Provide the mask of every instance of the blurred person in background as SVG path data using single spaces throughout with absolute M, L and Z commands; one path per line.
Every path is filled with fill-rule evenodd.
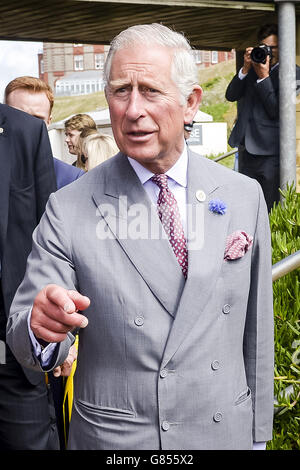
M 21 110 L 43 120 L 47 127 L 51 124 L 54 101 L 54 95 L 50 86 L 42 80 L 38 78 L 29 76 L 20 76 L 9 82 L 5 89 L 4 95 L 5 103 L 13 107 Z M 57 190 L 75 180 L 85 173 L 80 169 L 76 168 L 54 157 L 54 168 L 56 176 Z
M 92 128 L 85 128 L 80 134 L 78 138 L 77 143 L 73 150 L 75 150 L 77 155 L 77 160 L 72 164 L 75 165 L 76 163 L 76 166 L 84 171 L 87 171 L 85 163 L 85 158 L 82 153 L 82 144 L 83 140 L 89 136 L 98 136 L 100 135 L 97 130 L 96 130 Z
M 73 116 L 66 121 L 65 122 L 65 141 L 68 147 L 69 153 L 78 157 L 78 141 L 79 137 L 85 135 L 84 132 L 85 131 L 97 132 L 97 127 L 95 121 L 87 114 L 80 113 Z M 72 165 L 82 169 L 86 169 L 79 158 L 77 158 Z
M 118 148 L 113 137 L 109 135 L 105 134 L 93 134 L 86 137 L 79 139 L 79 144 L 81 159 L 85 166 L 85 170 L 88 171 L 92 169 L 101 163 L 113 156 L 119 152 Z

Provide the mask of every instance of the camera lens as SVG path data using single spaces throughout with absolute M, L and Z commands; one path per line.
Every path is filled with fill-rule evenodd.
M 260 63 L 264 63 L 268 54 L 268 53 L 264 47 L 255 47 L 251 52 L 251 60 L 252 58 L 253 62 Z

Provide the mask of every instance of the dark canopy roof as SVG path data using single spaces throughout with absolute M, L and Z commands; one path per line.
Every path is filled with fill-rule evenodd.
M 273 1 L 233 1 L 213 0 L 209 1 L 191 0 L 133 0 L 129 1 L 121 0 L 114 2 L 102 0 L 0 0 L 0 39 L 41 41 L 46 42 L 108 44 L 118 32 L 133 24 L 159 22 L 172 27 L 176 30 L 184 32 L 195 48 L 202 49 L 229 50 L 233 48 L 242 49 L 256 38 L 256 32 L 260 24 L 276 21 L 275 5 Z M 300 4 L 296 8 L 300 15 Z

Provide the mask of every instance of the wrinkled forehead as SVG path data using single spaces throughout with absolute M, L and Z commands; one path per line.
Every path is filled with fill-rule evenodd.
M 124 70 L 136 70 L 140 72 L 154 70 L 156 71 L 161 64 L 165 64 L 165 68 L 171 67 L 175 49 L 157 44 L 152 44 L 152 46 L 146 45 L 145 47 L 134 42 L 132 45 L 116 50 L 112 58 L 111 68 L 111 72 L 121 67 Z
M 159 45 L 157 47 L 145 48 L 140 45 L 135 48 L 130 47 L 117 50 L 112 60 L 109 78 L 109 84 L 116 86 L 124 81 L 130 81 L 131 83 L 135 83 L 146 80 L 164 83 L 170 80 L 171 75 L 174 51 L 170 48 Z

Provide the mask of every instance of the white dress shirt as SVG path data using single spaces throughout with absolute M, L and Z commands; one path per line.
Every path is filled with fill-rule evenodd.
M 187 220 L 186 210 L 187 200 L 186 190 L 187 186 L 187 168 L 188 160 L 186 143 L 184 145 L 184 149 L 181 155 L 174 165 L 165 173 L 168 177 L 168 187 L 173 194 L 177 202 L 185 235 L 186 234 Z M 133 168 L 142 184 L 152 203 L 156 206 L 160 189 L 157 184 L 150 180 L 153 175 L 154 177 L 154 173 L 147 169 L 137 161 L 127 156 L 129 162 Z

